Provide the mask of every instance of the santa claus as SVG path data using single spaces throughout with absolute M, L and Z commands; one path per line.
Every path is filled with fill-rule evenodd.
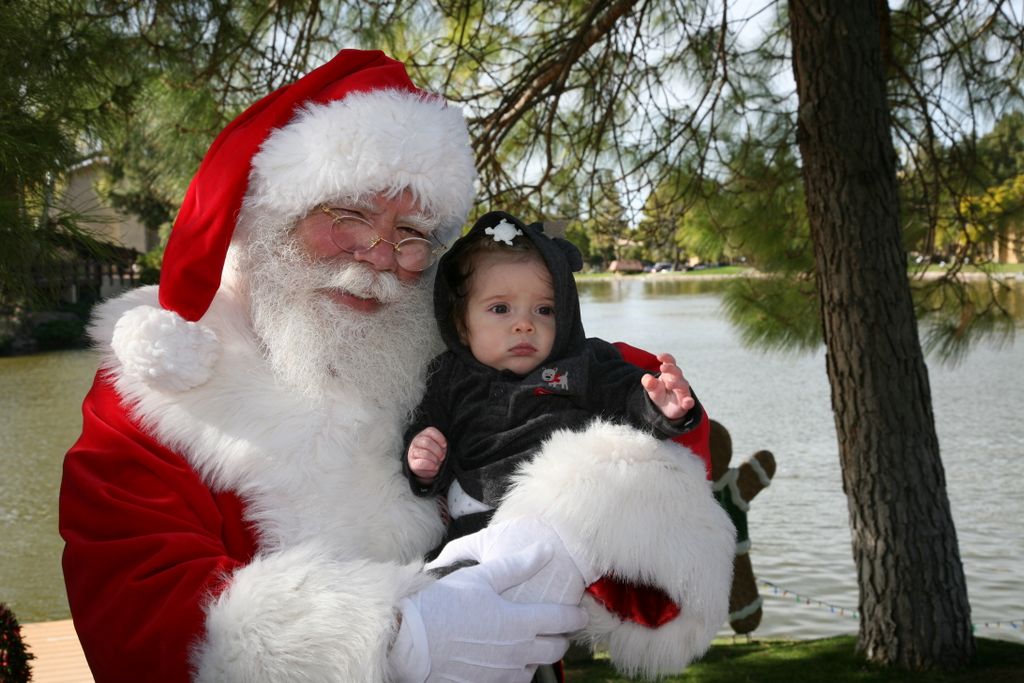
M 413 497 L 401 473 L 401 430 L 423 391 L 426 362 L 439 348 L 430 305 L 431 263 L 460 228 L 471 205 L 476 174 L 464 119 L 458 110 L 413 86 L 402 65 L 379 52 L 344 50 L 327 64 L 251 106 L 216 138 L 192 182 L 167 246 L 159 288 L 141 288 L 100 306 L 90 330 L 103 360 L 84 405 L 83 434 L 66 456 L 60 501 L 65 577 L 74 624 L 96 681 L 529 681 L 538 666 L 558 661 L 568 645 L 568 635 L 606 646 L 625 671 L 656 674 L 677 670 L 705 649 L 726 616 L 733 542 L 731 525 L 712 498 L 704 463 L 689 450 L 615 425 L 596 424 L 587 432 L 557 434 L 518 478 L 491 526 L 457 553 L 478 563 L 435 580 L 420 558 L 442 537 L 443 523 L 435 501 Z M 690 435 L 692 449 L 706 457 L 706 427 Z M 642 352 L 626 349 L 637 362 L 657 362 Z

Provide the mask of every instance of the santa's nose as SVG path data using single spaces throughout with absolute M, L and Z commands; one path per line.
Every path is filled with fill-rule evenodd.
M 397 267 L 395 248 L 393 243 L 378 237 L 378 238 L 370 248 L 354 253 L 353 256 L 359 261 L 365 262 L 378 271 L 386 271 L 393 272 Z

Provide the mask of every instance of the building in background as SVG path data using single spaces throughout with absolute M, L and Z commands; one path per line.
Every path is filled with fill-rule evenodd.
M 107 246 L 108 256 L 99 258 L 81 246 L 72 242 L 68 247 L 69 255 L 67 266 L 56 273 L 46 273 L 42 277 L 59 277 L 62 281 L 61 288 L 63 300 L 73 304 L 83 299 L 101 300 L 114 296 L 138 284 L 137 256 L 156 247 L 159 241 L 158 231 L 147 227 L 134 217 L 114 208 L 100 196 L 96 188 L 106 162 L 101 159 L 86 162 L 71 170 L 66 185 L 56 198 L 55 206 L 76 216 L 78 225 Z

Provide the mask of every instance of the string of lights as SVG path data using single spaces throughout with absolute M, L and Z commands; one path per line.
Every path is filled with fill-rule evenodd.
M 773 595 L 786 599 L 791 599 L 799 604 L 827 609 L 831 613 L 841 617 L 858 620 L 860 616 L 856 609 L 835 605 L 791 590 L 771 581 L 759 578 L 757 582 L 762 586 L 772 590 Z M 989 620 L 972 623 L 972 628 L 975 632 L 978 628 L 995 629 L 1008 628 L 1020 631 L 1024 626 L 1024 619 L 1015 619 L 1013 620 Z
M 785 599 L 790 598 L 801 604 L 826 608 L 832 613 L 842 617 L 847 617 L 854 620 L 859 619 L 859 614 L 857 610 L 846 607 L 837 606 L 796 592 L 783 587 L 773 582 L 763 579 L 757 579 L 758 583 L 765 587 L 771 588 L 774 595 L 781 597 Z

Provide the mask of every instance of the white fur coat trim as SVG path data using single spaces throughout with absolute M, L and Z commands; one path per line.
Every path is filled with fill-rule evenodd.
M 235 573 L 230 586 L 207 609 L 206 636 L 194 652 L 193 665 L 199 683 L 336 683 L 340 681 L 383 682 L 386 678 L 388 638 L 378 634 L 394 634 L 396 605 L 401 598 L 421 588 L 426 581 L 418 563 L 406 566 L 358 561 L 342 563 L 307 545 L 258 559 Z
M 280 386 L 260 353 L 243 308 L 229 290 L 221 289 L 201 323 L 214 333 L 222 350 L 205 383 L 182 391 L 161 389 L 126 369 L 111 344 L 116 325 L 125 313 L 158 305 L 156 287 L 136 289 L 99 307 L 90 332 L 103 355 L 101 362 L 126 406 L 150 434 L 183 457 L 213 491 L 234 491 L 245 503 L 244 518 L 256 528 L 257 559 L 231 576 L 227 589 L 208 610 L 208 634 L 196 646 L 196 664 L 207 680 L 266 680 L 255 675 L 256 670 L 279 671 L 270 661 L 279 657 L 291 667 L 293 680 L 381 680 L 336 672 L 367 671 L 380 674 L 379 650 L 391 635 L 393 608 L 412 589 L 412 577 L 423 555 L 440 541 L 444 529 L 433 500 L 414 497 L 401 471 L 401 419 L 386 407 L 370 405 L 341 385 L 320 403 Z M 232 679 L 227 670 L 242 672 Z
M 703 653 L 727 618 L 736 530 L 713 496 L 702 461 L 687 449 L 627 427 L 598 421 L 582 432 L 559 431 L 550 437 L 536 457 L 517 471 L 513 485 L 495 514 L 494 522 L 529 514 L 538 514 L 556 527 L 574 555 L 584 559 L 602 575 L 608 574 L 664 590 L 682 609 L 676 618 L 656 630 L 621 620 L 589 596 L 584 600 L 591 620 L 579 639 L 594 645 L 607 645 L 615 667 L 629 675 L 640 674 L 650 677 L 678 673 L 693 659 Z

